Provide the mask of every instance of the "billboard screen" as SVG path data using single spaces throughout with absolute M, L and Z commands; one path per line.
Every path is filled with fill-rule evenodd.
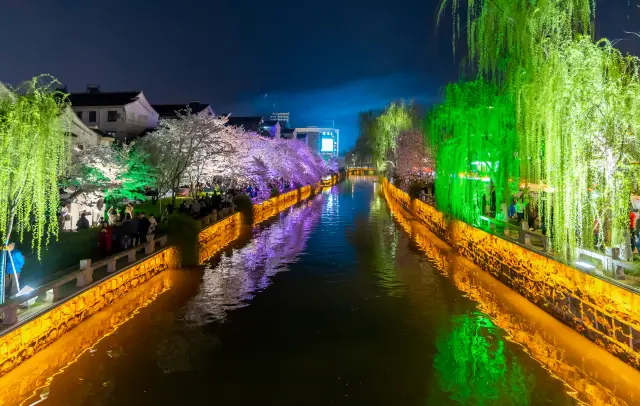
M 333 152 L 333 146 L 334 142 L 332 138 L 322 138 L 321 151 L 322 152 Z

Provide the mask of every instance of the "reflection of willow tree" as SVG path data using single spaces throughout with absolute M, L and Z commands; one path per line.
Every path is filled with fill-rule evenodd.
M 526 405 L 530 403 L 528 396 L 527 383 L 522 368 L 505 347 L 505 342 L 495 332 L 495 327 L 488 317 L 477 313 L 475 314 L 458 316 L 453 319 L 454 330 L 448 335 L 441 335 L 436 343 L 438 351 L 434 361 L 434 367 L 438 374 L 439 383 L 442 390 L 450 394 L 450 399 L 463 404 L 483 405 L 488 404 L 511 404 Z
M 370 204 L 369 217 L 359 217 L 354 220 L 354 227 L 351 241 L 356 247 L 356 254 L 359 258 L 360 263 L 372 265 L 381 285 L 388 290 L 391 296 L 396 294 L 395 286 L 397 281 L 395 270 L 396 250 L 398 243 L 398 234 L 388 212 L 383 204 L 382 197 L 375 192 Z

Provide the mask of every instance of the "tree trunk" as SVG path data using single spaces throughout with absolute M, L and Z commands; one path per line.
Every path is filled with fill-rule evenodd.
M 15 214 L 15 208 L 11 208 L 10 212 L 7 232 L 2 252 L 2 255 L 0 255 L 0 269 L 1 273 L 0 278 L 0 304 L 5 303 L 6 269 L 6 252 L 4 249 L 8 244 L 10 240 L 10 236 L 12 231 Z

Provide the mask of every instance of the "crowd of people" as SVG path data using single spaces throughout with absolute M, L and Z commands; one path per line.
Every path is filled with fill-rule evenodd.
M 185 214 L 197 219 L 213 213 L 230 213 L 234 211 L 234 198 L 240 194 L 245 194 L 255 201 L 265 197 L 265 190 L 261 190 L 260 186 L 248 184 L 238 184 L 226 183 L 221 181 L 209 186 L 197 188 L 196 198 L 183 199 L 177 207 L 172 204 L 167 205 L 159 219 L 141 212 L 136 213 L 134 205 L 130 202 L 119 208 L 113 207 L 109 208 L 102 217 L 95 216 L 90 222 L 91 215 L 84 213 L 80 213 L 80 217 L 75 224 L 77 232 L 91 228 L 91 224 L 99 224 L 98 248 L 102 257 L 106 257 L 113 254 L 133 247 L 146 242 L 148 238 L 156 232 L 159 223 L 166 222 L 174 212 Z M 269 192 L 276 187 L 281 191 L 290 188 L 292 183 L 281 178 L 271 180 L 262 186 Z M 61 230 L 65 230 L 65 222 L 69 219 L 68 212 L 68 206 L 62 206 L 59 215 Z

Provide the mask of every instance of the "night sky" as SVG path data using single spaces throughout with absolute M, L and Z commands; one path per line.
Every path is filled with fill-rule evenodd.
M 338 0 L 312 1 L 232 0 L 212 1 L 116 0 L 104 1 L 84 0 L 0 0 L 0 81 L 14 85 L 37 74 L 50 73 L 67 85 L 70 91 L 84 91 L 87 83 L 100 84 L 103 91 L 142 90 L 152 103 L 186 103 L 194 100 L 211 103 L 217 113 L 231 112 L 235 115 L 266 114 L 274 110 L 291 112 L 293 126 L 322 125 L 332 119 L 341 130 L 341 151 L 353 146 L 357 133 L 357 112 L 380 108 L 392 100 L 402 98 L 428 104 L 438 100 L 440 90 L 446 82 L 458 78 L 460 60 L 454 60 L 451 50 L 451 30 L 448 21 L 438 30 L 435 25 L 438 0 Z M 640 30 L 639 0 L 597 0 L 597 36 L 625 39 L 618 45 L 625 50 L 640 56 L 640 38 L 623 32 Z

